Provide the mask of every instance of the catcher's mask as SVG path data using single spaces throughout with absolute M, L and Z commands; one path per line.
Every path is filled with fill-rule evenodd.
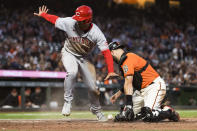
M 122 48 L 123 50 L 124 46 L 125 45 L 121 45 L 119 42 L 113 41 L 115 42 L 111 42 L 109 45 L 109 50 L 112 51 L 110 50 L 115 50 L 119 48 Z

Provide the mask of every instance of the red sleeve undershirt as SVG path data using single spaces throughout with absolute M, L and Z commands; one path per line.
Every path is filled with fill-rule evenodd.
M 113 59 L 111 53 L 109 49 L 102 51 L 102 53 L 104 56 L 105 60 L 107 64 L 109 74 L 110 72 L 114 72 L 113 61 Z
M 41 16 L 42 17 L 53 24 L 55 24 L 56 21 L 59 17 L 55 15 L 51 15 L 46 13 L 42 13 Z

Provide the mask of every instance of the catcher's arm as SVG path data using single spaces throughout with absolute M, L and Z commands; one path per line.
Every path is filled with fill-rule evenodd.
M 132 97 L 130 99 L 128 98 L 129 99 L 127 103 L 126 101 L 126 106 L 128 102 L 129 104 L 131 100 L 131 104 L 128 105 L 132 105 L 132 101 L 133 87 L 132 83 L 133 79 L 133 76 L 126 76 L 125 80 L 124 89 L 125 90 L 120 90 L 113 95 L 110 99 L 110 100 L 112 104 L 115 103 L 116 100 L 120 97 L 123 92 L 124 92 L 125 96 L 126 94 L 126 99 L 128 97 Z
M 125 95 L 133 95 L 133 83 L 132 85 L 133 80 L 133 76 L 131 75 L 125 77 L 124 90 Z
M 132 85 L 133 80 L 133 76 L 131 75 L 127 76 L 125 78 L 124 88 L 124 92 L 126 97 L 126 101 L 125 105 L 128 106 L 132 106 L 132 102 L 133 88 L 133 83 Z
M 133 83 L 133 76 L 131 75 L 127 76 L 125 78 L 124 90 L 123 90 L 126 96 L 126 101 L 125 106 L 123 110 L 123 111 L 116 115 L 114 120 L 115 122 L 124 121 L 133 121 L 134 119 L 134 114 L 132 106 L 133 106 L 132 102 L 133 88 L 132 81 Z M 118 91 L 121 92 L 123 91 Z
M 39 12 L 38 13 L 34 13 L 34 15 L 41 17 L 42 17 L 48 21 L 54 24 L 55 24 L 56 21 L 59 17 L 55 15 L 53 15 L 47 14 L 47 13 L 49 9 L 44 5 L 41 7 L 39 7 Z

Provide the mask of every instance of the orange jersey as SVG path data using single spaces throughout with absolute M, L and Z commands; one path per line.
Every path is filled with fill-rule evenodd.
M 143 68 L 146 64 L 146 60 L 139 56 L 133 53 L 128 53 L 126 54 L 127 58 L 123 63 L 121 66 L 122 69 L 124 74 L 124 77 L 131 75 L 134 75 L 134 71 L 138 71 Z M 152 67 L 150 64 L 149 64 L 145 71 L 144 70 L 141 74 L 143 79 L 142 83 L 142 87 L 140 88 L 144 88 L 153 82 L 159 75 Z

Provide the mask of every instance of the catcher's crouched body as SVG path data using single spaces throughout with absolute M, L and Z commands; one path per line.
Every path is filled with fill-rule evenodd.
M 124 46 L 117 42 L 112 42 L 109 44 L 109 48 L 114 59 L 114 60 L 118 65 L 122 75 L 124 78 L 124 86 L 111 97 L 110 100 L 113 104 L 123 93 L 125 96 L 125 104 L 124 109 L 121 109 L 120 113 L 115 117 L 115 121 L 125 121 L 142 120 L 146 122 L 155 122 L 167 119 L 174 121 L 179 121 L 179 117 L 178 113 L 174 111 L 174 109 L 168 106 L 162 106 L 161 104 L 164 100 L 164 98 L 166 94 L 166 86 L 165 82 L 160 76 L 154 68 L 150 65 L 148 61 L 134 53 L 128 51 L 124 49 Z

